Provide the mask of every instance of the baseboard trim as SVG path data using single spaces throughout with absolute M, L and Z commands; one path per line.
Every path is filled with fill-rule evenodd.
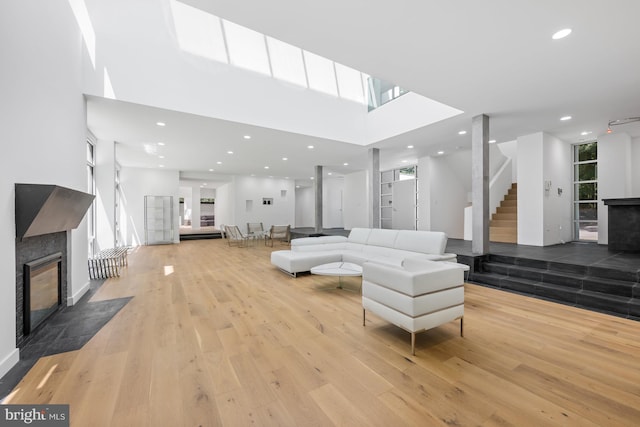
M 8 354 L 0 363 L 0 379 L 14 366 L 18 363 L 19 359 L 19 350 L 20 349 L 16 348 Z
M 73 295 L 67 298 L 67 306 L 70 306 L 74 305 L 89 291 L 90 287 L 90 282 L 86 282 L 84 286 L 77 292 Z

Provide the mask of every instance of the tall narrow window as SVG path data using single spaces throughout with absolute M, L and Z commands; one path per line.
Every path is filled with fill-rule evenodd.
M 574 239 L 581 241 L 598 241 L 598 216 L 597 212 L 598 200 L 597 177 L 597 141 L 589 143 L 574 145 L 573 177 L 574 187 Z
M 87 192 L 94 195 L 96 194 L 95 189 L 95 146 L 93 141 L 95 140 L 91 135 L 87 139 L 87 143 L 86 147 L 87 151 Z M 95 234 L 96 227 L 95 220 L 96 222 L 95 201 L 91 206 L 87 213 L 88 243 L 88 255 L 91 259 L 95 252 L 96 232 Z

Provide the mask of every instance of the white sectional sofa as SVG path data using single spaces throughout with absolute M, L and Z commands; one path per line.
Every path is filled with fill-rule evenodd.
M 400 230 L 353 228 L 348 237 L 340 236 L 327 236 L 292 239 L 291 244 L 291 250 L 274 251 L 271 255 L 271 263 L 286 273 L 294 276 L 298 273 L 308 271 L 313 267 L 323 264 L 334 262 L 348 262 L 362 265 L 368 261 L 390 265 L 401 266 L 404 259 L 413 258 L 424 260 L 457 262 L 456 254 L 444 253 L 447 242 L 447 236 L 444 232 Z
M 371 262 L 365 262 L 363 268 L 362 307 L 363 305 L 363 327 L 366 320 L 366 310 L 370 311 L 389 322 L 411 333 L 411 352 L 415 356 L 415 334 L 460 318 L 460 335 L 463 336 L 464 296 L 464 266 L 446 262 L 436 262 L 409 258 L 404 260 L 403 266 L 392 266 Z

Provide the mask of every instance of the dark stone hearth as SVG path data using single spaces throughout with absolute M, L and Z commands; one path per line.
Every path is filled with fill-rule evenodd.
M 501 243 L 490 243 L 490 254 L 475 257 L 471 252 L 471 242 L 450 239 L 446 251 L 458 254 L 458 261 L 470 265 L 480 265 L 469 274 L 469 280 L 473 283 L 505 290 L 596 311 L 640 321 L 640 253 L 636 254 L 627 252 L 612 251 L 605 245 L 576 242 L 546 247 L 538 247 Z

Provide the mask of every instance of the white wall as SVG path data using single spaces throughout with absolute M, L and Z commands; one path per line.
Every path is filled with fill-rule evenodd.
M 343 207 L 343 218 L 344 228 L 348 230 L 359 227 L 368 228 L 369 226 L 368 219 L 369 193 L 367 189 L 367 171 L 360 171 L 345 175 L 344 180 Z
M 295 220 L 295 188 L 293 180 L 252 177 L 244 177 L 236 176 L 235 181 L 235 190 L 233 195 L 235 202 L 235 213 L 234 222 L 242 232 L 246 232 L 248 222 L 262 222 L 265 229 L 269 229 L 271 225 L 293 225 Z M 269 198 L 273 200 L 272 205 L 263 205 L 263 198 Z
M 544 194 L 543 159 L 543 133 L 536 133 L 517 138 L 517 159 L 519 167 L 517 172 L 518 192 L 518 244 L 540 246 L 544 246 L 544 227 L 543 223 L 544 213 L 543 198 Z
M 640 137 L 632 139 L 631 146 L 631 185 L 632 183 L 631 191 L 628 197 L 640 197 Z
M 621 198 L 628 197 L 632 194 L 633 188 L 631 181 L 631 167 L 632 149 L 631 139 L 628 134 L 620 132 L 614 132 L 614 133 L 602 135 L 598 139 L 598 244 L 608 244 L 608 209 L 602 201 L 602 199 L 613 198 Z
M 442 231 L 447 233 L 448 237 L 460 239 L 464 238 L 464 208 L 469 204 L 468 195 L 471 190 L 471 180 L 470 176 L 471 162 L 471 153 L 469 150 L 445 156 L 419 158 L 418 167 L 418 180 L 419 196 L 418 201 L 419 229 L 426 230 Z
M 97 250 L 107 249 L 115 247 L 115 170 L 116 166 L 115 159 L 115 143 L 111 141 L 98 140 L 95 146 L 95 169 L 94 169 L 96 189 L 96 197 L 95 201 L 96 211 L 96 232 Z
M 344 226 L 343 215 L 343 203 L 344 179 L 340 178 L 330 178 L 324 177 L 323 182 L 323 228 L 341 228 Z
M 544 191 L 544 233 L 543 242 L 545 246 L 572 241 L 572 172 L 571 168 L 572 160 L 572 149 L 570 144 L 547 134 L 543 134 L 544 145 L 543 158 L 543 179 L 551 181 L 552 185 L 549 191 Z M 562 190 L 560 195 L 558 189 Z
M 125 245 L 132 246 L 145 245 L 144 214 L 144 196 L 173 196 L 174 243 L 179 243 L 179 227 L 178 223 L 179 199 L 179 171 L 136 168 L 128 168 L 122 167 L 120 174 L 120 185 L 123 196 L 122 207 L 127 219 L 125 223 L 121 224 Z
M 18 352 L 15 346 L 15 200 L 14 183 L 55 184 L 82 191 L 87 191 L 86 160 L 86 130 L 85 107 L 81 90 L 81 76 L 82 48 L 80 35 L 67 2 L 63 0 L 52 0 L 35 4 L 16 0 L 3 2 L 0 18 L 0 51 L 4 66 L 0 67 L 0 91 L 2 98 L 0 105 L 0 138 L 6 147 L 0 159 L 0 221 L 0 255 L 4 261 L 0 265 L 0 377 L 18 360 Z M 69 295 L 79 295 L 88 285 L 86 221 L 71 233 L 71 247 L 69 275 Z
M 315 196 L 314 187 L 302 187 L 295 189 L 295 227 L 315 227 Z
M 512 162 L 511 164 L 512 168 L 512 182 L 517 182 L 517 164 L 518 166 L 517 157 L 517 140 L 512 140 L 514 141 L 510 141 L 496 144 L 498 148 L 506 157 L 511 158 Z
M 571 145 L 550 135 L 539 132 L 517 138 L 518 174 L 518 244 L 541 246 L 556 244 L 572 240 L 572 170 Z M 550 191 L 545 191 L 545 181 L 551 181 Z M 558 194 L 558 188 L 562 188 L 562 194 Z
M 233 180 L 227 184 L 217 187 L 216 192 L 216 226 L 219 227 L 226 225 L 236 225 L 235 218 L 235 180 Z

